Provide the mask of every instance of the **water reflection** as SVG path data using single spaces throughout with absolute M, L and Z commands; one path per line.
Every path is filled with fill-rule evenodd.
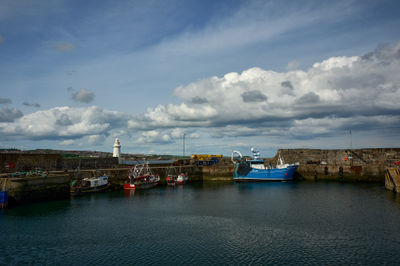
M 385 193 L 386 198 L 389 200 L 397 203 L 400 204 L 400 193 L 397 193 L 393 191 L 390 191 L 386 190 Z
M 134 197 L 135 195 L 136 190 L 134 189 L 130 190 L 124 190 L 124 195 L 127 197 Z
M 4 209 L 4 214 L 8 216 L 33 217 L 52 215 L 61 214 L 68 210 L 71 206 L 71 202 L 68 198 L 67 200 L 59 200 L 47 202 L 41 202 L 23 205 L 24 206 L 15 206 L 8 208 Z

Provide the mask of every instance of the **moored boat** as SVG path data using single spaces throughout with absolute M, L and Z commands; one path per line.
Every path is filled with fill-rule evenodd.
M 158 175 L 154 174 L 146 162 L 143 164 L 138 164 L 133 168 L 129 168 L 128 171 L 128 181 L 124 186 L 124 190 L 141 189 L 146 189 L 151 188 L 157 186 L 160 179 Z
M 168 170 L 168 172 L 166 178 L 166 182 L 168 186 L 175 186 L 177 183 L 177 177 L 176 172 L 174 167 L 173 169 L 172 165 Z
M 288 181 L 293 180 L 294 174 L 298 167 L 299 163 L 288 164 L 284 162 L 280 154 L 278 156 L 278 161 L 276 165 L 265 165 L 265 161 L 260 158 L 260 153 L 252 148 L 251 150 L 253 154 L 252 158 L 247 160 L 242 155 L 239 151 L 232 151 L 232 161 L 234 164 L 234 180 L 241 181 L 249 180 L 258 181 Z M 235 161 L 234 157 L 235 153 L 239 156 Z
M 176 181 L 177 183 L 181 185 L 187 183 L 188 179 L 188 175 L 185 173 L 180 173 L 177 178 Z
M 178 176 L 174 175 L 171 174 L 166 177 L 166 182 L 168 186 L 175 186 L 177 183 L 177 177 Z
M 71 182 L 70 191 L 71 195 L 78 195 L 86 193 L 98 192 L 103 191 L 107 189 L 111 186 L 111 184 L 108 179 L 110 178 L 106 175 L 102 175 L 97 177 L 85 178 L 80 181 L 75 180 Z

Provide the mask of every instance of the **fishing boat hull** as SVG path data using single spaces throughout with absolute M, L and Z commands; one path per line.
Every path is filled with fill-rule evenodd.
M 124 184 L 124 190 L 128 190 L 143 189 L 149 189 L 154 187 L 158 185 L 158 182 L 152 182 L 154 183 L 150 183 L 134 184 Z
M 107 184 L 95 187 L 71 187 L 70 192 L 71 195 L 80 195 L 84 194 L 91 193 L 101 192 L 106 190 L 112 185 L 109 183 Z
M 266 166 L 264 160 L 260 158 L 260 153 L 253 148 L 250 149 L 253 154 L 252 159 L 245 159 L 239 151 L 232 151 L 232 155 L 231 159 L 234 164 L 234 170 L 233 179 L 239 181 L 245 181 L 249 180 L 254 181 L 289 181 L 293 180 L 295 171 L 296 172 L 299 163 L 284 163 L 282 156 L 279 154 L 278 160 L 276 165 L 274 166 L 270 163 Z M 236 153 L 239 157 L 237 159 L 233 158 Z
M 124 190 L 132 190 L 136 189 L 136 185 L 134 184 L 124 184 Z
M 104 191 L 110 188 L 111 184 L 108 180 L 109 177 L 106 175 L 105 175 L 97 177 L 85 178 L 81 181 L 79 181 L 75 180 L 71 182 L 70 190 L 70 194 L 73 195 L 79 195 L 83 194 L 99 192 Z
M 233 180 L 242 181 L 250 180 L 255 181 L 289 181 L 293 180 L 294 174 L 298 166 L 299 165 L 292 165 L 285 168 L 259 169 L 250 168 L 246 170 L 242 171 L 238 170 L 235 170 Z

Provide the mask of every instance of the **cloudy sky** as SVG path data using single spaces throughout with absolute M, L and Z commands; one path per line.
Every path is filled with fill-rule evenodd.
M 349 148 L 351 138 L 353 148 L 374 147 L 400 147 L 400 2 L 380 0 L 340 1 L 250 1 L 163 0 L 101 1 L 55 0 L 1 0 L 0 5 L 0 148 L 34 149 L 39 148 L 111 151 L 116 136 L 121 140 L 122 152 L 133 153 L 182 154 L 184 133 L 187 153 L 212 153 L 229 155 L 234 148 L 248 155 L 250 147 L 256 147 L 266 156 L 273 156 L 278 148 Z

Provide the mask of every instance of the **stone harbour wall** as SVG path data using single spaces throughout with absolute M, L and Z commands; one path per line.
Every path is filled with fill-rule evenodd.
M 284 158 L 285 162 L 299 162 L 300 164 L 296 174 L 296 178 L 310 180 L 334 180 L 355 181 L 378 182 L 384 182 L 385 169 L 394 166 L 395 162 L 400 160 L 400 148 L 378 148 L 374 149 L 346 149 L 332 150 L 310 149 L 280 149 L 274 158 L 271 158 L 272 161 L 276 160 L 280 154 Z
M 11 205 L 15 202 L 29 202 L 37 200 L 45 200 L 62 197 L 69 197 L 69 187 L 72 180 L 96 176 L 104 174 L 108 175 L 112 184 L 112 189 L 117 190 L 122 189 L 123 185 L 127 178 L 128 166 L 118 164 L 117 158 L 84 158 L 64 159 L 58 155 L 47 154 L 43 155 L 33 155 L 7 154 L 7 156 L 0 154 L 1 171 L 0 176 L 0 187 L 8 191 Z M 392 167 L 400 158 L 400 148 L 390 149 L 366 149 L 344 150 L 296 149 L 282 149 L 272 158 L 267 159 L 267 162 L 275 163 L 279 153 L 287 163 L 297 162 L 301 163 L 295 175 L 296 180 L 328 180 L 358 182 L 385 182 L 385 171 L 388 167 Z M 190 182 L 207 181 L 233 181 L 233 165 L 229 157 L 224 157 L 216 164 L 209 166 L 199 166 L 195 164 L 179 164 L 174 165 L 176 173 L 183 172 L 188 174 Z M 165 178 L 170 170 L 170 165 L 150 165 L 154 172 L 160 175 L 160 185 L 165 185 Z M 21 175 L 13 176 L 10 171 L 29 171 L 39 167 L 46 170 L 46 174 Z M 4 166 L 11 163 L 15 164 L 13 169 Z
M 113 157 L 97 158 L 64 158 L 59 154 L 22 154 L 2 153 L 0 156 L 0 172 L 2 173 L 24 171 L 30 171 L 39 168 L 46 171 L 66 170 L 77 169 L 89 169 L 112 168 L 118 167 L 118 158 Z

